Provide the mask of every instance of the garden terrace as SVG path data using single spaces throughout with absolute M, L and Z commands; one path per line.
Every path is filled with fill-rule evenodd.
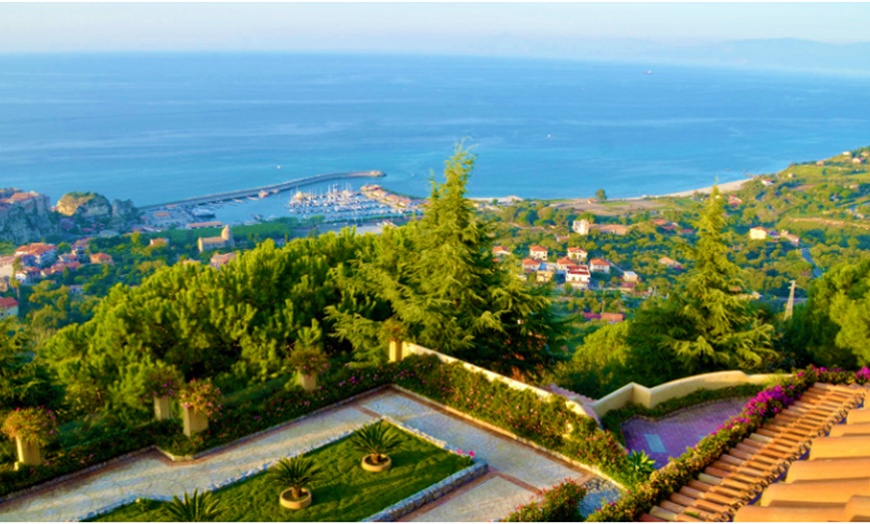
M 750 502 L 767 486 L 776 480 L 790 464 L 806 452 L 815 438 L 825 434 L 851 410 L 862 402 L 866 392 L 865 388 L 816 383 L 786 409 L 775 408 L 776 415 L 737 443 L 701 471 L 691 480 L 640 518 L 644 521 L 729 521 L 738 509 Z M 742 423 L 743 419 L 737 417 L 737 423 Z
M 393 466 L 388 470 L 375 475 L 360 468 L 361 453 L 355 449 L 349 436 L 305 454 L 323 469 L 323 480 L 312 485 L 313 503 L 308 508 L 290 512 L 278 505 L 278 494 L 282 488 L 271 487 L 267 472 L 263 472 L 215 491 L 216 498 L 223 502 L 219 520 L 248 522 L 289 521 L 359 521 L 471 465 L 471 459 L 442 449 L 406 431 L 397 431 L 400 447 L 390 454 Z M 177 520 L 167 511 L 168 502 L 139 500 L 94 519 L 109 522 L 129 521 L 152 522 Z
M 447 443 L 450 447 L 472 451 L 490 467 L 487 474 L 457 489 L 447 498 L 429 503 L 407 518 L 420 520 L 483 521 L 509 514 L 518 504 L 526 502 L 541 491 L 569 477 L 582 486 L 598 478 L 577 465 L 523 444 L 499 432 L 483 428 L 473 420 L 414 394 L 401 392 L 391 387 L 372 392 L 275 428 L 249 439 L 200 456 L 194 460 L 174 462 L 156 451 L 114 462 L 107 467 L 84 476 L 18 496 L 0 505 L 0 520 L 31 521 L 47 520 L 58 521 L 78 519 L 96 515 L 138 499 L 166 499 L 184 492 L 211 491 L 258 473 L 281 457 L 320 447 L 323 443 L 385 416 L 413 430 Z M 434 375 L 423 374 L 425 381 Z

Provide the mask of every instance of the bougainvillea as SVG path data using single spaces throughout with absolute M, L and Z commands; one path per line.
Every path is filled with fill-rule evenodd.
M 586 495 L 586 489 L 578 484 L 572 479 L 567 479 L 558 485 L 548 490 L 539 491 L 540 500 L 533 500 L 527 504 L 518 506 L 504 521 L 511 522 L 576 522 L 584 520 L 579 509 L 579 505 Z
M 196 411 L 206 416 L 211 416 L 220 410 L 220 404 L 221 392 L 219 388 L 212 384 L 210 380 L 198 381 L 194 379 L 185 386 L 180 392 L 179 399 L 181 405 L 187 408 L 192 408 Z
M 303 374 L 309 375 L 322 373 L 328 369 L 329 361 L 327 356 L 320 349 L 311 347 L 300 347 L 293 350 L 289 358 L 289 363 L 290 367 Z
M 8 414 L 2 427 L 2 432 L 11 438 L 17 438 L 23 441 L 43 445 L 50 443 L 57 435 L 57 425 L 55 415 L 51 410 L 40 408 L 18 408 Z

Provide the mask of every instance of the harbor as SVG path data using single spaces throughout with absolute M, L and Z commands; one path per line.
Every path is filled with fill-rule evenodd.
M 392 193 L 375 184 L 365 184 L 357 188 L 360 179 L 385 176 L 381 171 L 368 171 L 311 176 L 279 184 L 186 199 L 142 208 L 146 225 L 155 230 L 174 228 L 195 228 L 203 225 L 226 224 L 233 225 L 258 223 L 289 217 L 300 221 L 338 226 L 349 225 L 360 225 L 404 219 L 420 213 L 420 201 Z M 334 181 L 343 178 L 342 184 Z

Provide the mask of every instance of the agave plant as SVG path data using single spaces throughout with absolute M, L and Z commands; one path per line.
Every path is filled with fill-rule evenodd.
M 394 427 L 383 422 L 378 422 L 363 427 L 353 434 L 351 442 L 357 450 L 368 455 L 370 462 L 375 465 L 379 464 L 382 459 L 399 445 L 399 436 Z
M 302 496 L 302 490 L 310 487 L 321 479 L 322 475 L 320 467 L 314 463 L 313 459 L 300 455 L 291 459 L 283 458 L 277 463 L 273 469 L 269 470 L 268 477 L 270 481 L 274 484 L 290 490 L 291 499 L 300 499 Z
M 655 469 L 655 462 L 644 450 L 633 450 L 628 456 L 628 462 L 630 468 L 644 477 L 648 477 Z
M 204 522 L 217 520 L 221 510 L 221 500 L 209 492 L 200 493 L 196 489 L 191 497 L 186 491 L 183 496 L 183 500 L 176 496 L 174 496 L 172 501 L 167 508 L 176 521 L 183 522 Z

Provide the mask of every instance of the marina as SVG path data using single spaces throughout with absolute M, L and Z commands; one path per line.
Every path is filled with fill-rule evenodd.
M 212 196 L 146 208 L 145 219 L 148 226 L 158 229 L 176 228 L 186 228 L 192 223 L 211 221 L 232 225 L 251 224 L 285 218 L 294 218 L 302 222 L 313 222 L 338 226 L 401 220 L 421 213 L 420 201 L 394 194 L 374 185 L 364 185 L 356 190 L 350 182 L 326 184 L 321 179 L 319 184 L 311 182 L 280 189 L 276 188 L 241 191 L 232 193 L 233 198 L 216 199 Z

